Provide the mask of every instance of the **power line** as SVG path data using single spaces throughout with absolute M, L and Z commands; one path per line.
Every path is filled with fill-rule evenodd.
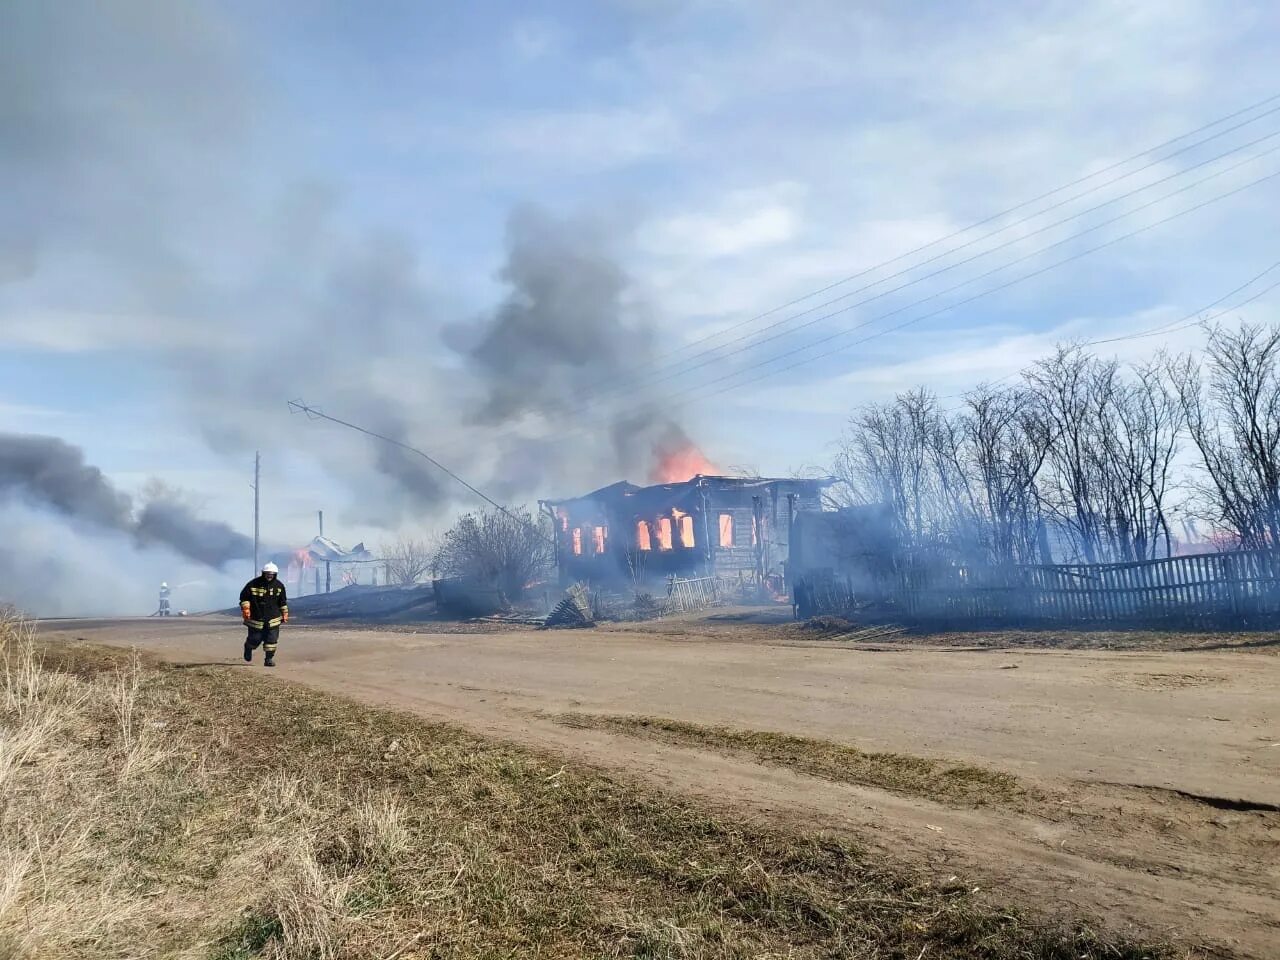
M 816 356 L 804 358 L 786 366 L 762 374 L 757 379 L 767 378 L 891 333 L 966 305 L 984 297 L 1005 290 L 1064 265 L 1143 233 L 1280 176 L 1280 169 L 1260 178 L 1182 210 L 1135 230 L 1021 276 L 952 304 Z M 844 336 L 851 332 L 851 328 L 833 334 L 791 351 L 704 384 L 703 387 L 719 383 Z M 694 398 L 700 400 L 726 391 L 720 390 Z M 739 384 L 725 389 L 735 389 Z
M 528 526 L 540 536 L 554 544 L 554 538 L 549 538 L 535 525 L 524 518 L 519 517 L 425 452 L 403 442 L 352 423 L 326 414 L 304 403 L 300 400 L 289 401 L 288 406 L 293 410 L 302 412 L 312 419 L 322 419 L 351 429 L 371 437 L 397 446 L 423 458 L 477 496 L 497 509 L 509 518 L 517 522 Z M 1106 243 L 1036 272 L 1010 282 L 997 289 L 1002 289 L 1045 272 L 1054 267 L 1071 261 L 1154 227 L 1191 211 L 1199 207 L 1173 215 L 1165 220 L 1147 226 L 1124 237 L 1116 238 Z M 1196 317 L 1200 314 L 1250 286 L 1258 280 L 1280 267 L 1280 260 L 1269 267 L 1234 290 L 1212 302 L 1200 310 L 1188 315 L 1184 320 Z M 1206 322 L 1216 319 L 1232 311 L 1237 310 L 1259 299 L 1267 293 L 1280 287 L 1280 280 L 1272 284 L 1243 301 L 1213 317 L 1206 318 Z M 1086 346 L 1148 336 L 1158 335 L 1163 332 L 1172 332 L 1167 329 L 1168 325 L 1132 335 L 1086 342 Z M 1017 374 L 1016 373 L 992 382 L 992 386 Z M 721 393 L 744 384 L 736 384 L 715 393 Z M 889 331 L 884 331 L 858 342 L 864 342 Z M 984 296 L 993 291 L 987 291 L 970 299 L 975 299 L 979 296 Z M 1276 172 L 1263 180 L 1280 175 L 1280 171 Z M 1175 321 L 1174 329 L 1181 329 L 1175 325 L 1185 321 Z M 918 318 L 907 323 L 913 323 L 926 318 Z M 366 562 L 383 562 L 382 560 Z M 770 375 L 781 371 L 773 371 Z
M 892 258 L 849 275 L 785 303 L 659 355 L 640 366 L 653 367 L 666 358 L 766 318 L 784 310 L 963 235 L 1071 188 L 1088 182 L 1153 153 L 1280 99 L 1280 94 L 1276 94 L 1162 143 L 1105 166 L 1094 172 L 1020 203 Z M 848 293 L 847 297 L 908 273 L 975 244 L 1142 172 L 1275 113 L 1280 110 L 1277 106 L 1204 139 L 1161 157 L 1142 167 L 1107 181 L 949 250 L 942 252 Z M 602 381 L 587 390 L 604 387 L 606 395 L 621 385 L 616 381 Z M 641 382 L 634 376 L 621 382 L 622 387 Z M 694 359 L 721 348 L 712 348 L 685 359 Z M 834 300 L 809 309 L 820 309 Z M 763 328 L 771 329 L 776 323 Z
M 1244 283 L 1213 301 L 1177 320 L 1130 334 L 1081 342 L 1080 346 L 1092 346 L 1144 338 L 1175 332 L 1203 323 L 1211 322 L 1254 302 L 1280 286 L 1279 280 L 1235 305 L 1211 316 L 1202 316 L 1220 304 L 1246 289 L 1270 273 L 1280 268 L 1279 260 Z M 1019 375 L 1019 370 L 992 381 L 984 381 L 985 386 L 994 387 Z M 960 399 L 961 394 L 939 396 L 939 400 Z
M 1204 125 L 1197 129 L 1181 135 L 1156 146 L 1143 151 L 1125 159 L 1112 164 L 1084 177 L 1078 179 L 1061 187 L 1056 188 L 1030 200 L 1024 202 L 946 236 L 933 241 L 906 253 L 900 255 L 873 267 L 837 281 L 809 294 L 758 315 L 725 330 L 685 345 L 679 349 L 682 350 L 701 342 L 721 336 L 725 333 L 771 315 L 796 304 L 858 278 L 884 266 L 890 265 L 918 253 L 984 225 L 1009 214 L 1053 195 L 1071 187 L 1088 181 L 1151 153 L 1155 152 L 1186 138 L 1252 111 L 1280 99 L 1280 94 L 1276 94 L 1250 106 Z M 1251 188 L 1280 175 L 1279 170 L 1228 192 L 1209 199 L 1184 210 L 1178 212 L 1146 226 L 1076 254 L 1020 277 L 974 295 L 958 302 L 897 325 L 869 336 L 818 355 L 801 359 L 791 364 L 762 374 L 758 379 L 762 379 L 776 375 L 833 354 L 876 338 L 896 331 L 965 305 L 986 296 L 996 293 L 1043 274 L 1057 267 L 1081 258 L 1164 224 L 1187 214 Z M 889 313 L 836 333 L 790 351 L 788 351 L 743 369 L 700 385 L 696 385 L 691 391 L 685 391 L 685 394 L 695 393 L 699 390 L 724 382 L 733 378 L 771 364 L 796 354 L 801 353 L 844 336 L 868 323 L 891 316 L 911 307 L 928 301 L 955 290 L 1008 268 L 1046 251 L 1085 234 L 1115 222 L 1123 218 L 1162 201 L 1217 177 L 1246 163 L 1255 161 L 1279 148 L 1273 148 L 1233 166 L 1180 189 L 1148 203 L 1144 204 L 1117 217 L 1053 244 L 1031 254 L 1017 259 L 946 290 Z M 341 425 L 402 448 L 423 458 L 474 494 L 500 511 L 510 518 L 522 522 L 527 522 L 517 517 L 501 504 L 494 500 L 472 485 L 425 452 L 393 438 L 375 432 L 338 418 L 332 417 L 304 404 L 300 401 L 291 401 L 289 405 L 292 409 L 302 411 L 312 418 L 324 419 L 337 424 Z M 1088 213 L 1121 199 L 1173 178 L 1196 168 L 1217 160 L 1274 136 L 1273 133 L 1227 152 L 1216 157 L 1209 161 L 1204 161 L 1191 167 L 1126 194 L 1084 212 Z M 1280 109 L 1277 107 L 1232 128 L 1198 143 L 1190 145 L 1171 154 L 1142 169 L 1146 169 L 1158 163 L 1164 162 L 1170 158 L 1232 131 L 1244 126 Z M 844 312 L 860 304 L 853 304 L 817 318 L 803 326 L 808 326 Z M 732 384 L 699 397 L 695 397 L 692 399 L 705 399 L 737 388 L 746 384 Z M 1093 191 L 1091 190 L 1049 208 L 1051 210 L 1070 202 Z M 977 259 L 977 256 L 984 256 L 1010 244 L 1006 243 L 976 256 L 970 259 Z M 830 302 L 836 302 L 846 298 L 859 291 L 855 291 Z M 1019 224 L 1033 217 L 1042 215 L 1046 210 L 1023 219 Z M 1138 170 L 1117 179 L 1122 179 L 1142 171 Z M 1076 219 L 1081 213 L 1060 222 L 1066 222 L 1071 219 Z M 576 433 L 591 424 L 585 424 L 577 429 Z M 916 269 L 925 264 L 918 264 L 908 269 Z M 827 304 L 822 304 L 812 309 L 820 309 Z M 978 240 L 969 242 L 964 246 L 970 246 Z M 924 263 L 932 262 L 940 257 L 936 256 L 931 260 Z M 1002 229 L 1006 229 L 1017 224 L 1012 224 Z M 988 236 L 993 236 L 1001 231 L 997 231 Z M 809 310 L 801 314 L 813 312 Z M 1061 223 L 1050 225 L 1050 227 L 1055 226 Z M 670 356 L 670 353 L 661 356 Z M 1039 229 L 1036 233 L 1044 231 Z M 965 248 L 960 246 L 957 250 Z M 953 249 L 950 253 L 957 252 Z M 926 277 L 919 280 L 929 279 Z M 758 346 L 758 343 L 752 346 Z M 962 264 L 954 264 L 958 266 Z
M 846 306 L 844 309 L 823 315 L 787 330 L 768 336 L 761 336 L 769 331 L 785 325 L 896 278 L 901 277 L 929 264 L 991 238 L 1093 193 L 1164 163 L 1174 157 L 1203 145 L 1280 111 L 1280 106 L 1276 106 L 1233 126 L 1167 154 L 1146 165 L 1083 191 L 1040 210 L 929 258 L 836 297 L 779 320 L 751 333 L 745 334 L 727 342 L 676 361 L 665 374 L 656 377 L 638 378 L 633 373 L 618 380 L 588 386 L 577 407 L 568 411 L 569 415 L 584 412 L 596 401 L 613 396 L 618 399 L 634 391 L 638 386 L 649 387 L 695 371 L 711 364 L 740 354 L 812 326 L 841 312 L 879 300 L 1024 241 L 1029 237 L 1037 235 L 1082 217 L 1215 162 L 1280 135 L 1280 130 L 1270 133 L 1187 167 L 1072 215 L 1036 229 L 1030 233 L 999 244 L 993 247 L 909 281 Z M 1158 145 L 1106 166 L 1090 174 L 1003 211 L 953 233 L 830 284 L 825 287 L 756 316 L 710 336 L 699 339 L 644 363 L 639 366 L 656 366 L 662 357 L 671 356 L 690 347 L 725 334 L 842 285 L 888 265 L 892 264 L 1003 217 L 1070 188 L 1096 178 L 1144 156 L 1148 155 L 1240 116 L 1249 113 L 1280 99 L 1279 93 Z M 518 435 L 518 430 L 509 427 L 490 438 L 495 440 Z M 957 289 L 953 287 L 933 296 L 908 304 L 905 309 Z M 1229 167 L 1190 186 L 1196 186 L 1237 167 Z M 725 353 L 727 348 L 749 340 L 755 341 Z M 1130 211 L 1126 216 L 1137 212 L 1152 204 L 1147 204 Z M 1267 151 L 1245 162 L 1258 159 L 1273 151 Z M 991 274 L 987 272 L 974 279 L 981 279 Z M 690 364 L 700 358 L 706 358 L 697 363 Z M 1176 191 L 1165 196 L 1172 196 L 1181 191 Z
M 998 273 L 1158 203 L 1280 149 L 1276 147 L 1241 163 L 1141 205 L 1128 212 L 1039 249 L 951 287 L 797 347 L 667 397 L 667 402 L 683 399 L 702 400 L 726 391 L 720 390 L 697 396 L 699 390 L 722 383 L 841 338 L 872 323 L 894 316 Z M 940 315 L 1026 281 L 1058 267 L 1143 233 L 1280 176 L 1279 170 L 1258 179 L 1213 197 L 1147 225 L 997 286 L 822 354 L 804 359 L 761 375 L 768 377 L 785 371 Z M 826 320 L 852 309 L 852 304 L 814 319 L 806 326 Z
M 291 410 L 305 413 L 310 419 L 322 419 L 348 428 L 403 449 L 422 458 L 475 495 L 517 523 L 529 526 L 545 539 L 551 540 L 535 524 L 513 513 L 506 507 L 483 492 L 427 453 L 404 442 L 344 420 L 326 414 L 300 400 L 292 400 L 287 403 Z
M 1252 188 L 1280 176 L 1280 169 L 1226 192 L 1207 199 L 1125 234 L 1111 239 L 988 289 L 979 292 L 973 295 L 912 319 L 817 355 L 801 358 L 790 364 L 758 375 L 751 383 L 768 378 L 886 335 L 951 311 L 983 298 L 1013 287 L 1065 265 L 1144 233 Z M 694 400 L 704 400 L 747 385 L 747 382 L 729 383 L 723 387 L 698 396 L 689 396 L 704 388 L 728 381 L 793 355 L 801 353 L 847 335 L 859 327 L 855 327 L 839 331 L 818 340 L 704 384 L 699 385 L 667 399 L 672 400 L 686 398 Z M 1057 242 L 994 270 L 987 272 L 986 276 L 1036 256 L 1077 237 L 1073 236 Z M 600 425 L 600 421 L 583 423 L 560 432 L 563 434 L 584 433 Z M 900 309 L 873 319 L 871 322 L 903 311 Z M 1243 286 L 1246 287 L 1271 270 L 1267 270 Z M 836 316 L 844 310 L 832 311 L 829 316 Z M 971 280 L 957 286 L 964 286 L 974 281 Z M 1168 196 L 1152 202 L 1160 202 Z M 1097 228 L 1093 228 L 1089 231 L 1082 231 L 1081 235 Z M 390 441 L 403 446 L 399 441 Z M 424 456 L 420 451 L 413 451 Z
M 1041 227 L 897 286 L 845 306 L 835 313 L 844 312 L 885 298 L 1022 242 L 1028 239 L 1098 211 L 1193 171 L 1280 135 L 1278 130 L 1247 143 L 1091 207 Z M 648 384 L 661 383 L 774 341 L 808 328 L 836 314 L 830 313 L 766 337 L 759 337 L 760 334 L 834 304 L 883 281 L 878 282 L 832 299 L 770 325 L 755 333 L 732 341 L 703 355 L 715 354 L 708 359 L 682 370 L 649 380 Z M 1072 239 L 1101 228 L 1248 164 L 1276 152 L 1280 147 L 1273 147 L 1147 203 L 1138 206 L 1116 217 L 1073 235 Z M 724 348 L 754 338 L 753 342 L 724 353 Z M 969 283 L 990 275 L 989 271 L 965 282 Z M 954 286 L 933 297 L 957 290 Z M 932 297 L 917 301 L 909 306 L 925 302 Z M 1021 261 L 1016 260 L 1001 269 Z
M 1145 338 L 1179 331 L 1204 322 L 1211 322 L 1254 302 L 1280 286 L 1280 281 L 1276 281 L 1253 295 L 1216 315 L 1201 319 L 1200 314 L 1215 306 L 1218 301 L 1197 312 L 1171 324 L 1141 332 L 1109 338 L 1087 341 L 1084 345 L 1091 346 Z M 1244 286 L 1249 286 L 1258 279 L 1280 267 L 1279 261 Z

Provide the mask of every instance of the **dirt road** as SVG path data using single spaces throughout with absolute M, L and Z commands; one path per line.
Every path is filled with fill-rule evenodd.
M 276 676 L 387 705 L 397 706 L 616 769 L 756 815 L 788 818 L 855 833 L 867 844 L 946 876 L 970 876 L 998 897 L 1101 914 L 1114 924 L 1220 944 L 1249 957 L 1280 957 L 1280 655 L 1267 651 L 1149 652 L 897 648 L 867 649 L 768 640 L 767 632 L 702 631 L 692 621 L 683 629 L 616 628 L 594 631 L 443 634 L 303 627 L 286 631 Z M 778 731 L 884 751 L 973 763 L 1014 774 L 1049 798 L 1034 807 L 962 807 L 809 777 L 733 755 L 559 724 L 551 717 L 568 712 L 650 715 L 751 730 Z M 184 664 L 222 664 L 242 670 L 238 621 L 204 619 L 47 623 L 44 636 L 139 647 Z

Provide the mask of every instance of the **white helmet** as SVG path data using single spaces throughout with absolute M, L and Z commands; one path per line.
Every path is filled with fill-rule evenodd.
M 273 562 L 269 561 L 263 565 L 262 570 L 263 573 L 277 573 L 278 575 L 279 570 L 278 566 Z
M 168 587 L 167 582 L 162 582 L 160 586 L 162 590 L 163 589 L 167 589 Z

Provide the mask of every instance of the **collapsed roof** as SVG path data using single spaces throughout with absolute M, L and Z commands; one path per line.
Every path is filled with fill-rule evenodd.
M 336 542 L 328 538 L 317 536 L 305 546 L 271 558 L 281 565 L 285 565 L 298 562 L 305 556 L 312 563 L 328 562 L 333 563 L 349 563 L 368 562 L 377 558 L 360 542 L 348 551 Z

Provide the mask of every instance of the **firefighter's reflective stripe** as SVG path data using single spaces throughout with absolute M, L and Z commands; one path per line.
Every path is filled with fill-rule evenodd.
M 254 629 L 275 628 L 279 626 L 287 615 L 288 600 L 285 585 L 277 581 L 261 577 L 247 583 L 240 595 L 241 607 L 247 623 Z

